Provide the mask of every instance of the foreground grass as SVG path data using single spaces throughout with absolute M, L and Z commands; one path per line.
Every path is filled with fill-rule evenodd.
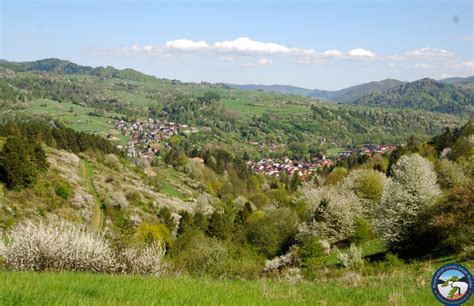
M 294 284 L 283 281 L 262 281 L 196 279 L 186 277 L 174 278 L 168 277 L 160 278 L 114 275 L 105 275 L 63 272 L 64 273 L 0 272 L 0 305 L 154 305 L 198 304 L 203 305 L 231 304 L 248 305 L 267 305 L 271 304 L 284 305 L 307 304 L 316 305 L 439 305 L 430 291 L 430 279 L 435 267 L 426 266 L 418 271 L 397 271 L 370 276 L 354 277 L 354 272 L 349 271 L 340 278 L 316 283 L 302 282 Z

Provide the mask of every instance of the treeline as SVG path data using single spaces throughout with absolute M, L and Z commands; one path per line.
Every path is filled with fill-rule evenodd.
M 29 121 L 9 121 L 0 125 L 0 135 L 5 137 L 12 136 L 23 138 L 36 143 L 43 143 L 53 148 L 66 150 L 75 153 L 83 152 L 89 150 L 96 150 L 106 154 L 111 153 L 120 155 L 120 151 L 109 141 L 98 135 L 84 132 L 78 132 L 59 123 L 51 120 L 49 123 L 39 120 L 31 120 Z
M 81 132 L 77 132 L 69 128 L 54 123 L 48 124 L 42 121 L 33 120 L 29 121 L 9 121 L 0 125 L 0 136 L 7 137 L 0 153 L 0 181 L 4 183 L 8 189 L 18 189 L 29 185 L 34 182 L 36 177 L 41 173 L 47 170 L 48 164 L 45 151 L 42 146 L 44 144 L 51 147 L 77 153 L 89 150 L 95 150 L 105 154 L 111 153 L 120 154 L 119 150 L 115 148 L 113 144 L 107 140 L 97 135 Z

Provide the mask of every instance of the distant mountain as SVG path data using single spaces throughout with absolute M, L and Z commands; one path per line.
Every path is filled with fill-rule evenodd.
M 467 77 L 463 77 L 465 78 L 459 77 L 455 77 L 447 78 L 439 80 L 439 82 L 448 83 L 448 84 L 457 83 L 465 83 L 474 82 L 474 76 L 471 76 Z
M 235 84 L 225 84 L 233 89 L 244 90 L 252 90 L 259 91 L 272 92 L 284 94 L 291 94 L 305 96 L 310 97 L 313 90 L 295 86 L 287 85 L 277 85 L 279 84 L 273 85 L 251 84 L 245 84 L 241 85 Z
M 157 80 L 157 78 L 142 73 L 132 69 L 126 69 L 120 70 L 110 66 L 106 67 L 98 67 L 94 68 L 89 66 L 84 66 L 73 63 L 69 61 L 55 58 L 45 59 L 36 61 L 24 62 L 13 62 L 2 60 L 0 60 L 0 67 L 6 68 L 20 72 L 38 72 L 62 74 L 83 74 L 102 77 L 110 77 L 128 80 L 142 81 L 153 80 Z
M 381 93 L 405 83 L 399 80 L 391 79 L 385 79 L 387 80 L 377 81 L 371 82 L 358 85 L 343 89 L 333 92 L 332 99 L 334 101 L 344 103 L 350 103 L 355 101 L 365 96 L 376 93 Z
M 316 89 L 309 89 L 288 85 L 271 85 L 249 84 L 245 85 L 229 84 L 225 84 L 232 88 L 242 90 L 252 90 L 274 92 L 284 94 L 289 94 L 298 95 L 343 103 L 350 103 L 358 99 L 373 93 L 385 91 L 404 83 L 400 81 L 391 79 L 390 79 L 362 84 L 350 87 L 335 91 L 322 90 Z
M 426 78 L 416 81 L 403 84 L 380 93 L 373 93 L 369 95 L 352 102 L 353 104 L 370 106 L 396 108 L 407 108 L 424 110 L 436 112 L 461 114 L 466 113 L 470 115 L 474 114 L 474 91 L 465 89 L 455 85 Z

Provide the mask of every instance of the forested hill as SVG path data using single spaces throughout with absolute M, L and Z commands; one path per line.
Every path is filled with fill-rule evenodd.
M 127 80 L 140 81 L 159 81 L 156 77 L 147 75 L 132 69 L 125 69 L 121 70 L 110 66 L 104 67 L 92 67 L 79 65 L 69 61 L 55 58 L 45 59 L 36 61 L 24 62 L 20 62 L 0 61 L 0 67 L 7 68 L 19 72 L 39 72 L 59 74 L 83 74 L 100 77 L 110 77 Z
M 297 95 L 314 98 L 344 103 L 349 103 L 373 93 L 382 92 L 400 85 L 404 82 L 392 79 L 387 79 L 385 80 L 371 82 L 353 86 L 336 91 L 332 91 L 316 89 L 309 89 L 288 85 L 261 85 L 249 84 L 245 85 L 227 84 L 231 88 L 242 90 L 253 90 Z
M 374 93 L 368 96 L 359 99 L 353 102 L 355 104 L 369 106 L 397 108 L 405 108 L 425 110 L 436 112 L 460 114 L 467 114 L 472 115 L 474 112 L 474 91 L 470 89 L 425 78 L 417 81 L 403 84 L 382 93 Z

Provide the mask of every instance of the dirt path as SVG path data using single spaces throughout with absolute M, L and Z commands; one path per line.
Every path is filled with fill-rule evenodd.
M 97 195 L 93 182 L 93 170 L 87 160 L 81 158 L 81 175 L 83 179 L 86 183 L 88 192 L 94 197 L 95 205 L 93 210 L 93 214 L 91 220 L 91 225 L 94 229 L 99 230 L 102 228 L 103 222 L 103 216 L 101 208 L 101 202 Z

